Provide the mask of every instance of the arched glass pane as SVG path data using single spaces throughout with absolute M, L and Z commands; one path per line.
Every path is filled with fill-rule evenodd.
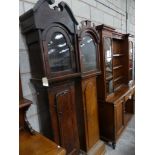
M 97 51 L 96 46 L 93 39 L 89 36 L 87 35 L 83 37 L 82 40 L 81 44 L 80 44 L 82 61 L 83 67 L 83 71 L 87 71 L 94 70 L 97 68 L 97 62 L 96 49 Z
M 110 38 L 104 38 L 104 45 L 105 57 L 106 71 L 106 78 L 108 78 L 112 77 L 112 43 Z
M 112 42 L 110 38 L 106 37 L 105 37 L 103 41 L 105 54 L 105 65 L 106 81 L 106 91 L 107 95 L 112 93 L 113 91 L 113 81 L 112 66 L 112 60 L 113 62 L 112 57 Z
M 54 33 L 53 34 L 51 37 L 51 41 L 48 44 L 48 55 L 49 61 L 51 72 L 55 72 L 68 70 L 71 69 L 71 55 L 69 46 L 63 34 L 58 32 Z
M 134 59 L 133 47 L 133 43 L 131 40 L 129 43 L 129 68 L 130 76 L 129 74 L 130 78 L 129 76 L 130 80 L 132 80 L 134 79 L 134 62 L 133 57 Z

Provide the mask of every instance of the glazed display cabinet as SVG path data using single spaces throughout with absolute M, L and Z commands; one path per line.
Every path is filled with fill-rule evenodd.
M 99 33 L 100 37 L 100 61 L 101 61 L 100 65 L 102 73 L 97 79 L 98 98 L 99 110 L 99 117 L 100 133 L 101 139 L 107 141 L 111 141 L 113 148 L 115 148 L 117 140 L 126 126 L 128 122 L 131 118 L 134 112 L 134 75 L 133 46 L 131 46 L 130 38 L 128 34 L 124 34 L 117 32 L 114 28 L 104 25 L 100 25 L 96 27 L 96 28 Z

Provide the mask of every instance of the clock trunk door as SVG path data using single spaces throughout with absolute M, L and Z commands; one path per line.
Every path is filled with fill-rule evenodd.
M 55 139 L 59 145 L 63 146 L 67 151 L 67 154 L 77 154 L 77 150 L 78 150 L 77 146 L 78 146 L 77 127 L 76 120 L 74 104 L 74 88 L 73 86 L 69 86 L 65 85 L 67 86 L 61 86 L 57 88 L 54 90 L 50 91 L 49 100 L 50 100 L 51 114 L 52 115 L 51 118 L 56 118 L 58 119 L 53 119 L 52 121 L 54 132 L 55 133 L 57 133 L 55 137 Z
M 97 102 L 96 85 L 96 78 L 91 78 L 83 81 L 82 84 L 84 94 L 83 99 L 84 99 L 85 121 L 85 126 L 87 142 L 87 149 L 89 150 L 95 144 L 96 144 L 99 139 L 99 134 L 98 117 L 98 111 Z

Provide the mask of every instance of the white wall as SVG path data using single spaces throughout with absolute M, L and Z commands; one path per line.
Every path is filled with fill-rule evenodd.
M 129 33 L 134 34 L 135 30 L 134 31 L 135 25 L 135 0 L 127 0 L 127 6 L 128 18 L 126 22 L 126 0 L 63 0 L 70 6 L 78 22 L 82 21 L 80 20 L 88 19 L 94 22 L 96 25 L 101 24 L 106 24 L 116 28 L 119 31 L 123 33 Z M 35 130 L 40 131 L 38 114 L 37 105 L 36 93 L 34 88 L 30 81 L 31 76 L 29 63 L 27 46 L 26 46 L 24 37 L 20 32 L 19 41 L 19 54 L 20 70 L 24 97 L 28 99 L 32 100 L 33 104 L 29 110 L 27 114 L 28 119 Z M 20 15 L 27 11 L 28 10 L 33 7 L 37 0 L 20 0 L 19 3 L 19 13 Z M 56 2 L 54 5 L 59 3 L 61 0 L 55 0 Z M 127 27 L 126 25 L 127 22 Z

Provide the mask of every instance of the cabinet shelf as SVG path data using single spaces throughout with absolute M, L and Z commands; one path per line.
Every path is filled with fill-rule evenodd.
M 120 89 L 125 85 L 123 84 L 122 84 L 118 85 L 118 86 L 114 88 L 114 91 L 118 91 Z
M 119 80 L 124 78 L 124 76 L 120 76 L 116 78 L 115 77 L 114 82 L 115 82 Z
M 122 65 L 118 65 L 113 67 L 114 71 L 116 69 L 122 68 L 124 66 Z
M 117 57 L 124 56 L 126 54 L 113 54 L 113 57 Z
M 114 76 L 110 76 L 106 77 L 106 79 L 107 81 L 112 79 L 113 77 Z

